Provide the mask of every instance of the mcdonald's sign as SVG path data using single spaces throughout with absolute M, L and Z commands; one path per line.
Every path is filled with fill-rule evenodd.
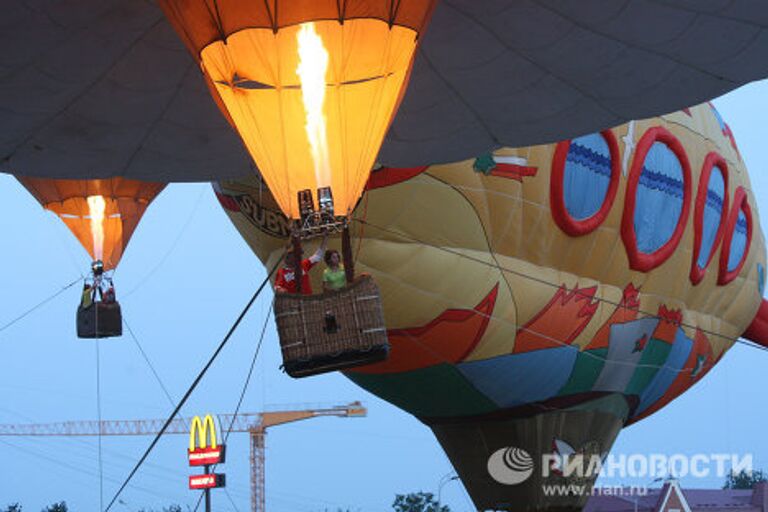
M 198 490 L 225 487 L 225 474 L 211 473 L 207 473 L 202 475 L 194 475 L 189 477 L 189 489 L 194 490 Z
M 202 419 L 198 416 L 195 416 L 190 427 L 190 434 L 188 456 L 189 466 L 206 466 L 225 462 L 225 446 L 222 444 L 218 444 L 216 426 L 213 416 L 209 414 Z

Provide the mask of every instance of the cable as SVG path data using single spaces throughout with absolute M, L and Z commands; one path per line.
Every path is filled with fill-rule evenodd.
M 444 247 L 425 241 L 419 239 L 397 231 L 376 225 L 363 219 L 353 218 L 354 221 L 400 237 L 409 241 L 428 246 L 432 248 L 446 252 L 495 269 L 515 275 L 522 278 L 559 289 L 561 285 L 516 270 L 501 266 L 467 254 L 464 254 L 459 251 Z M 706 334 L 722 338 L 731 342 L 739 342 L 738 338 L 734 339 L 723 334 L 705 329 L 698 326 L 680 322 L 679 325 L 693 329 L 697 329 Z M 618 302 L 605 298 L 596 296 L 591 299 L 598 301 L 617 307 L 622 305 Z M 653 318 L 658 317 L 658 314 L 643 311 L 638 308 L 635 310 L 644 316 Z
M 93 472 L 82 468 L 80 465 L 69 464 L 49 455 L 20 446 L 6 440 L 0 438 L 0 443 L 16 450 L 30 455 L 67 469 L 68 470 L 67 477 L 71 479 L 71 473 L 74 472 L 89 476 L 94 476 Z M 131 485 L 131 489 L 137 490 L 150 495 L 164 499 L 167 499 L 167 496 L 160 494 L 156 491 L 135 485 Z M 109 481 L 118 482 L 116 480 L 109 478 L 106 479 Z
M 104 512 L 109 511 L 127 485 L 154 448 L 165 431 L 183 406 L 224 347 L 227 343 L 241 322 L 252 305 L 269 282 L 270 278 L 279 265 L 280 261 L 278 260 L 250 299 L 209 360 L 192 383 L 187 391 L 169 416 L 160 430 L 113 497 Z
M 49 297 L 38 303 L 23 313 L 2 326 L 0 329 L 0 333 L 24 318 L 36 310 L 49 302 L 79 282 L 84 278 L 78 277 L 73 281 L 63 287 L 58 291 Z
M 98 459 L 99 481 L 99 506 L 100 510 L 103 509 L 103 482 L 104 478 L 103 471 L 102 442 L 102 430 L 101 426 L 102 418 L 101 401 L 100 378 L 100 356 L 99 341 L 98 337 L 95 341 L 96 365 L 96 394 L 97 416 L 99 426 L 97 439 L 98 441 Z
M 236 406 L 231 418 L 229 425 L 224 436 L 224 444 L 226 444 L 231 433 L 237 416 L 241 407 L 251 379 L 263 341 L 271 312 L 272 314 L 273 303 L 271 303 L 266 315 L 259 339 L 251 361 L 249 369 Z M 201 503 L 204 494 L 201 493 L 194 510 L 197 511 Z M 237 507 L 230 496 L 227 494 L 233 507 L 238 511 Z M 217 465 L 213 465 L 212 472 L 215 472 Z
M 271 304 L 265 316 L 265 318 L 257 345 L 240 395 L 236 407 L 232 416 L 224 438 L 226 443 L 226 441 L 231 433 L 234 426 L 235 419 L 240 410 L 251 379 L 264 338 L 269 318 L 272 312 L 273 304 Z
M 768 351 L 768 347 L 763 346 L 747 340 L 739 338 L 735 341 L 744 345 L 751 348 L 764 351 Z
M 170 404 L 172 407 L 176 404 L 163 382 L 151 361 L 144 350 L 135 334 L 128 323 L 125 313 L 123 311 L 122 316 L 123 322 L 130 336 L 158 383 Z
M 49 219 L 58 239 L 59 239 L 60 245 L 64 247 L 70 260 L 76 271 L 80 274 L 84 280 L 86 276 L 82 273 L 81 266 L 78 264 L 69 244 L 67 244 L 60 231 L 62 225 L 53 219 L 55 218 L 63 222 L 61 218 L 51 210 L 47 210 L 45 213 L 45 217 Z
M 165 262 L 174 251 L 176 247 L 185 233 L 196 213 L 201 203 L 202 198 L 206 189 L 202 188 L 197 198 L 192 210 L 189 214 L 185 223 L 182 227 L 177 236 L 169 248 L 163 256 L 151 270 L 129 291 L 123 295 L 123 299 L 127 298 L 137 291 L 151 276 L 153 276 L 156 272 Z

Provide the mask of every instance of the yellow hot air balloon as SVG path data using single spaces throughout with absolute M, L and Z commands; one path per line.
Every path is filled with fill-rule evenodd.
M 387 346 L 377 288 L 369 276 L 355 282 L 347 218 L 357 204 L 407 85 L 418 42 L 437 0 L 390 1 L 386 0 L 303 0 L 283 2 L 219 2 L 212 5 L 206 0 L 161 0 L 159 5 L 202 69 L 213 97 L 246 146 L 283 214 L 290 220 L 294 248 L 278 274 L 281 284 L 275 306 L 278 331 L 284 351 L 284 366 L 291 375 L 298 376 L 386 358 Z M 346 291 L 313 298 L 298 296 L 309 291 L 302 276 L 312 263 L 303 259 L 300 240 L 341 229 L 344 234 L 343 254 Z M 316 349 L 297 352 L 295 347 L 305 347 L 316 342 Z
M 319 190 L 317 199 L 320 207 L 326 206 L 330 188 L 336 216 L 348 216 L 360 197 L 385 135 L 405 89 L 420 35 L 435 4 L 435 0 L 415 0 L 404 2 L 353 0 L 342 2 L 323 0 L 284 2 L 219 2 L 213 9 L 206 0 L 161 0 L 160 5 L 194 57 L 198 60 L 219 107 L 237 130 L 283 212 L 291 219 L 298 220 L 301 215 L 298 192 Z
M 90 279 L 85 284 L 77 321 L 79 337 L 100 337 L 119 336 L 122 332 L 122 319 L 111 278 L 103 273 L 115 268 L 119 262 L 137 225 L 150 203 L 164 188 L 165 184 L 120 178 L 81 180 L 17 177 L 23 186 L 31 193 L 44 208 L 55 213 L 67 226 L 94 260 Z

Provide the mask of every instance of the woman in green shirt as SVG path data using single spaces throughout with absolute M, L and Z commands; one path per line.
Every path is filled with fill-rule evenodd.
M 335 250 L 328 250 L 325 254 L 324 258 L 327 266 L 323 273 L 322 282 L 323 280 L 323 289 L 326 291 L 339 290 L 346 286 L 346 280 L 344 267 L 341 263 L 341 260 L 339 252 Z

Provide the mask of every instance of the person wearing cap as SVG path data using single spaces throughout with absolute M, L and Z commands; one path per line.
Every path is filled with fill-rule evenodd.
M 280 293 L 296 293 L 295 268 L 294 252 L 290 248 L 286 253 L 283 266 L 278 269 L 275 281 L 275 292 Z M 325 253 L 327 242 L 327 234 L 323 239 L 321 244 L 312 256 L 301 261 L 302 274 L 301 289 L 301 294 L 306 295 L 312 295 L 311 283 L 308 274 L 311 268 L 322 260 Z

